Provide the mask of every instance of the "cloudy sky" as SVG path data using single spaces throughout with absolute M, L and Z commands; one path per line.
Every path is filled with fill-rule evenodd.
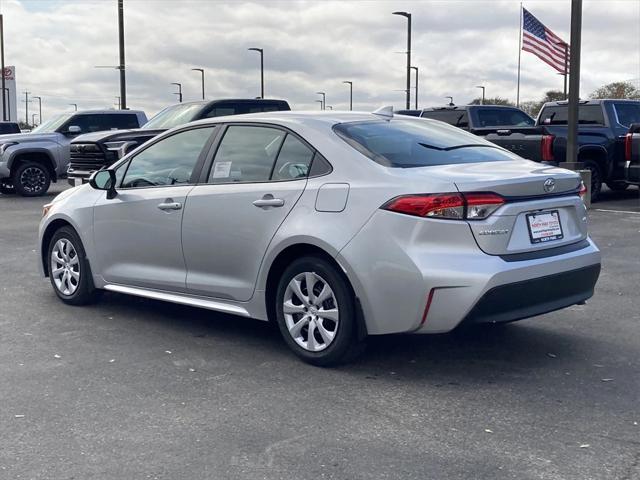
M 183 82 L 184 101 L 200 98 L 200 74 L 189 69 L 196 67 L 206 68 L 206 98 L 253 97 L 259 94 L 259 55 L 247 47 L 264 47 L 266 97 L 287 99 L 294 109 L 318 109 L 316 91 L 327 91 L 327 103 L 337 109 L 348 107 L 348 86 L 341 83 L 344 79 L 354 81 L 354 109 L 372 109 L 382 105 L 404 106 L 405 57 L 401 52 L 406 49 L 406 19 L 390 14 L 397 9 L 413 13 L 413 64 L 420 68 L 420 106 L 443 105 L 445 95 L 453 95 L 456 103 L 466 103 L 477 95 L 474 85 L 486 84 L 487 96 L 499 96 L 515 99 L 518 50 L 519 0 L 381 1 L 313 1 L 125 0 L 126 59 L 129 107 L 144 109 L 149 116 L 176 100 L 171 82 Z M 69 109 L 68 103 L 77 103 L 80 108 L 112 108 L 119 93 L 117 70 L 97 69 L 93 66 L 117 64 L 117 0 L 0 0 L 0 9 L 4 15 L 6 65 L 15 65 L 18 91 L 26 90 L 43 97 L 43 117 Z M 584 96 L 606 82 L 640 78 L 640 0 L 584 0 L 581 91 Z M 539 99 L 546 89 L 562 89 L 562 77 L 533 55 L 523 51 L 521 100 Z M 570 0 L 524 0 L 524 6 L 563 39 L 569 40 Z

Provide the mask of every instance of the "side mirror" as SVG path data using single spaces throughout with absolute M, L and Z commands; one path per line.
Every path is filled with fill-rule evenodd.
M 68 127 L 67 132 L 68 134 L 77 135 L 82 133 L 82 131 L 80 127 L 75 125 L 72 125 Z
M 91 187 L 97 190 L 102 190 L 107 191 L 107 199 L 113 199 L 117 194 L 116 187 L 115 189 L 116 179 L 115 172 L 112 170 L 106 169 L 108 170 L 100 170 L 94 173 L 91 177 L 89 183 Z

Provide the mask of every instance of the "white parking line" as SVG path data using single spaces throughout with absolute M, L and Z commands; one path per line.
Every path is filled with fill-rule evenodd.
M 604 212 L 615 213 L 631 214 L 636 215 L 640 215 L 640 212 L 628 211 L 615 210 L 603 209 L 592 209 L 592 210 Z

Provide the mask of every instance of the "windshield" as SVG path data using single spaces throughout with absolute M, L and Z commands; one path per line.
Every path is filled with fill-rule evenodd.
M 204 105 L 200 103 L 196 103 L 194 104 L 182 104 L 176 105 L 166 108 L 157 114 L 142 127 L 142 129 L 152 130 L 155 129 L 168 129 L 185 124 L 193 120 Z
M 53 133 L 68 120 L 73 116 L 73 113 L 66 114 L 62 114 L 54 117 L 44 122 L 36 128 L 30 133 Z
M 616 103 L 615 108 L 618 120 L 621 125 L 628 127 L 634 123 L 640 123 L 640 103 Z
M 484 108 L 477 111 L 478 122 L 480 127 L 491 127 L 514 126 L 523 127 L 534 126 L 535 122 L 533 119 L 523 112 L 516 109 L 500 108 Z
M 404 168 L 495 161 L 508 161 L 520 158 L 495 145 L 459 129 L 440 122 L 401 120 L 395 119 L 391 121 L 370 121 L 345 123 L 334 126 L 334 131 L 354 148 L 381 165 L 397 168 Z

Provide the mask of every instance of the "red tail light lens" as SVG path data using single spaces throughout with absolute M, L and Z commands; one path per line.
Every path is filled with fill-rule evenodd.
M 407 195 L 394 198 L 380 208 L 399 213 L 421 217 L 457 220 L 480 220 L 486 218 L 506 202 L 504 198 L 494 193 L 451 193 Z
M 624 148 L 625 146 L 625 161 L 631 161 L 632 153 L 632 140 L 633 134 L 631 133 L 627 133 L 625 137 Z
M 587 188 L 585 184 L 581 180 L 580 184 L 579 195 L 583 200 L 587 193 Z
M 554 135 L 543 135 L 541 143 L 541 155 L 542 161 L 554 161 L 553 148 Z

